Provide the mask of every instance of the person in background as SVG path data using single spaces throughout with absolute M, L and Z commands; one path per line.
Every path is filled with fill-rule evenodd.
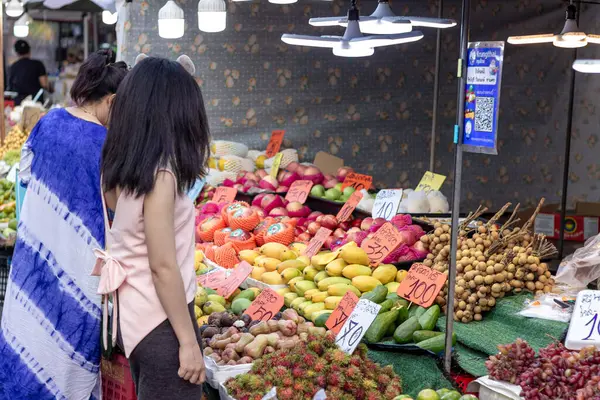
M 101 323 L 101 296 L 97 294 L 98 278 L 90 275 L 96 264 L 94 249 L 104 246 L 105 238 L 100 173 L 100 158 L 111 106 L 118 87 L 128 71 L 126 63 L 115 63 L 115 55 L 110 51 L 101 51 L 91 55 L 83 64 L 71 91 L 76 107 L 50 110 L 35 126 L 22 150 L 19 178 L 26 188 L 0 325 L 0 400 L 34 399 L 39 400 L 67 399 L 72 400 L 100 399 Z
M 99 290 L 118 299 L 118 329 L 112 328 L 113 340 L 120 337 L 130 364 L 138 400 L 156 400 L 160 399 L 197 400 L 202 397 L 202 384 L 205 379 L 205 368 L 200 346 L 200 336 L 194 314 L 194 298 L 196 290 L 194 267 L 194 204 L 186 194 L 198 177 L 206 175 L 209 152 L 209 131 L 207 117 L 200 88 L 192 76 L 195 67 L 188 56 L 181 56 L 177 62 L 159 58 L 147 58 L 137 63 L 118 90 L 102 155 L 102 184 L 107 207 L 115 212 L 112 227 L 107 234 L 107 251 L 99 254 L 104 263 L 101 272 L 101 283 L 111 281 L 112 285 L 102 285 Z
M 34 97 L 42 88 L 48 91 L 48 78 L 45 67 L 41 61 L 30 58 L 31 54 L 31 49 L 29 44 L 23 40 L 16 40 L 14 47 L 14 51 L 18 56 L 18 60 L 10 66 L 8 86 L 8 90 L 18 93 L 14 104 L 18 105 L 28 96 Z
M 77 53 L 77 49 L 73 47 L 68 49 L 66 61 L 63 63 L 63 67 L 60 76 L 62 83 L 61 94 L 64 100 L 65 104 L 72 105 L 72 100 L 70 97 L 69 93 L 78 73 L 81 63 L 78 58 Z

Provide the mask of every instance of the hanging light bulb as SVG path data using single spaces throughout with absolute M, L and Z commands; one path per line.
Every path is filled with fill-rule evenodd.
M 269 0 L 269 3 L 274 4 L 283 5 L 296 3 L 299 0 Z
M 15 23 L 13 27 L 13 33 L 15 37 L 21 37 L 19 38 L 27 37 L 29 33 L 29 26 L 32 21 L 33 21 L 29 14 L 25 13 L 15 22 Z
M 102 13 L 102 22 L 107 25 L 112 25 L 116 23 L 118 19 L 118 12 L 113 13 L 105 9 Z
M 224 0 L 200 0 L 198 4 L 198 28 L 202 31 L 211 33 L 224 31 L 226 27 L 226 4 Z
M 573 69 L 579 72 L 584 73 L 600 73 L 600 60 L 588 59 L 583 59 L 581 60 L 576 60 L 573 64 Z
M 159 37 L 167 39 L 174 39 L 181 38 L 184 34 L 185 25 L 184 12 L 173 0 L 168 0 L 166 4 L 159 10 L 158 17 L 158 25 Z
M 6 5 L 5 7 L 6 13 L 9 17 L 16 17 L 14 18 L 21 16 L 24 12 L 24 8 L 22 4 L 19 0 L 10 0 Z

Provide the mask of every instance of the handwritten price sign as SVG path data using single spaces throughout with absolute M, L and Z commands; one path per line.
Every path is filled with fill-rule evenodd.
M 242 260 L 229 276 L 226 280 L 221 283 L 223 284 L 215 289 L 219 295 L 225 298 L 229 298 L 233 293 L 246 278 L 252 273 L 253 267 L 248 263 Z
M 332 234 L 332 230 L 322 227 L 321 227 L 310 241 L 306 249 L 304 250 L 303 255 L 308 256 L 306 257 L 312 258 L 321 248 L 328 237 Z
M 308 196 L 313 185 L 313 182 L 308 180 L 298 180 L 293 183 L 290 187 L 285 199 L 290 202 L 299 202 L 304 204 Z
M 582 290 L 578 295 L 572 315 L 565 344 L 568 349 L 574 350 L 578 350 L 588 346 L 594 345 L 600 350 L 600 291 L 594 290 Z
M 339 332 L 336 337 L 336 343 L 342 350 L 351 355 L 374 320 L 377 316 L 381 306 L 375 303 L 365 299 L 360 299 Z
M 444 182 L 446 178 L 446 176 L 438 174 L 428 171 L 426 171 L 418 186 L 416 187 L 415 191 L 422 191 L 429 192 L 433 190 L 439 190 Z
M 237 192 L 238 191 L 234 188 L 227 187 L 223 186 L 220 186 L 216 188 L 215 193 L 213 197 L 213 201 L 217 203 L 221 203 L 225 202 L 228 203 L 233 202 L 236 196 Z
M 268 159 L 274 156 L 279 152 L 285 134 L 285 130 L 273 130 L 269 142 L 266 149 L 266 155 Z
M 326 327 L 337 335 L 338 334 L 358 303 L 359 299 L 352 291 L 348 291 L 344 296 L 340 302 L 337 307 L 330 316 L 326 322 Z
M 284 304 L 284 298 L 270 288 L 267 288 L 263 290 L 251 304 L 249 308 L 244 313 L 248 315 L 254 320 L 267 321 L 273 318 L 280 310 Z
M 371 266 L 377 266 L 393 251 L 400 245 L 401 236 L 397 229 L 391 223 L 386 222 L 375 234 L 372 238 L 367 238 L 362 242 L 361 247 L 364 250 L 371 261 Z
M 423 264 L 415 263 L 410 269 L 407 275 L 398 288 L 397 293 L 400 296 L 408 300 L 426 308 L 432 305 L 437 295 L 442 289 L 447 278 L 446 274 L 434 270 L 428 267 Z
M 337 221 L 341 223 L 347 220 L 352 214 L 358 204 L 362 198 L 362 193 L 356 190 L 349 198 L 347 202 L 341 208 L 336 217 Z
M 274 159 L 270 172 L 270 176 L 274 178 L 275 179 L 277 179 L 278 172 L 280 168 L 281 160 L 282 162 L 283 154 L 278 152 Z
M 197 282 L 204 287 L 208 287 L 208 288 L 216 290 L 223 282 L 227 277 L 225 271 L 220 270 L 217 271 L 198 276 L 197 277 Z
M 369 190 L 371 188 L 373 179 L 372 176 L 360 174 L 352 172 L 347 175 L 342 185 L 342 190 L 348 187 L 353 187 L 357 191 L 361 191 L 359 190 L 365 189 Z
M 383 218 L 389 221 L 396 215 L 402 198 L 403 190 L 401 189 L 385 189 L 378 192 L 373 206 L 372 213 L 372 218 Z

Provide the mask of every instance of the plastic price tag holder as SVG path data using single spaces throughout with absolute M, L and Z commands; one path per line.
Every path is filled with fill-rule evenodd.
M 378 266 L 386 257 L 400 245 L 401 236 L 399 231 L 391 223 L 387 222 L 374 234 L 374 236 L 366 239 L 361 243 L 361 248 L 364 250 L 371 261 L 370 265 L 374 267 Z
M 217 203 L 217 204 L 225 202 L 225 203 L 229 203 L 233 202 L 237 194 L 237 189 L 233 188 L 222 186 L 217 187 L 213 196 L 213 201 Z
M 310 240 L 306 249 L 304 250 L 303 255 L 311 258 L 318 253 L 321 248 L 328 237 L 332 234 L 332 230 L 322 227 L 317 231 L 314 237 Z
M 269 142 L 266 149 L 266 155 L 268 159 L 274 156 L 279 152 L 285 134 L 285 130 L 273 130 Z
M 573 311 L 565 343 L 566 347 L 571 350 L 579 350 L 585 347 L 594 346 L 600 350 L 600 291 L 596 290 L 583 290 L 578 293 L 576 302 Z
M 203 275 L 197 276 L 197 282 L 201 284 L 203 287 L 207 287 L 215 290 L 222 285 L 223 281 L 227 278 L 225 271 L 218 271 L 210 273 Z
M 326 322 L 326 327 L 337 335 L 342 328 L 348 318 L 351 314 L 359 300 L 359 299 L 352 291 L 348 291 L 343 297 L 337 307 L 329 317 Z
M 372 218 L 383 218 L 388 221 L 392 219 L 397 213 L 400 203 L 402 199 L 403 189 L 385 189 L 378 192 L 373 206 L 372 213 Z
M 439 190 L 444 182 L 446 178 L 446 176 L 438 174 L 428 171 L 426 171 L 417 187 L 416 187 L 415 191 L 424 191 L 428 193 L 433 190 Z
M 234 291 L 239 287 L 252 272 L 253 268 L 250 264 L 245 261 L 241 261 L 238 265 L 229 276 L 226 280 L 222 282 L 221 286 L 215 289 L 219 295 L 225 298 L 229 298 Z
M 340 223 L 346 221 L 352 214 L 356 207 L 362 199 L 362 193 L 359 191 L 355 191 L 344 204 L 336 216 L 337 221 Z
M 336 336 L 336 344 L 344 351 L 348 354 L 351 355 L 374 320 L 377 316 L 381 306 L 371 301 L 364 299 L 360 299 L 357 303 L 354 309 L 342 327 L 340 331 Z
M 286 200 L 290 202 L 299 202 L 304 204 L 308 196 L 313 185 L 313 182 L 308 180 L 299 180 L 292 183 L 285 197 Z
M 284 298 L 276 292 L 269 288 L 265 288 L 255 299 L 244 313 L 250 316 L 252 320 L 268 321 L 274 317 L 284 305 Z
M 273 162 L 270 173 L 270 176 L 274 178 L 275 179 L 277 179 L 277 177 L 283 155 L 282 153 L 277 153 Z
M 405 299 L 425 308 L 431 306 L 434 302 L 438 293 L 442 290 L 447 279 L 447 275 L 443 273 L 434 270 L 421 263 L 415 263 L 409 270 L 407 275 L 400 285 L 397 290 L 397 294 Z
M 364 189 L 368 190 L 372 187 L 372 183 L 373 179 L 372 176 L 355 173 L 351 171 L 346 177 L 342 185 L 342 190 L 348 187 L 353 187 L 357 191 Z

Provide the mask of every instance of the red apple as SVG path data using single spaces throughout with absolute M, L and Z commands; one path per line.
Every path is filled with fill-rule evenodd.
M 333 232 L 333 236 L 335 236 L 337 238 L 343 238 L 346 234 L 346 232 L 340 228 L 338 228 Z
M 307 218 L 310 220 L 315 221 L 316 221 L 318 217 L 323 215 L 323 213 L 319 211 L 314 211 L 310 213 Z
M 338 224 L 336 217 L 330 214 L 324 216 L 321 222 L 322 226 L 328 229 L 334 230 L 337 228 Z
M 274 208 L 270 211 L 269 216 L 276 217 L 283 217 L 288 215 L 288 213 L 286 209 L 282 207 L 278 207 Z
M 308 232 L 303 232 L 303 233 L 299 235 L 296 237 L 297 241 L 304 242 L 306 243 L 310 241 L 312 237 L 311 236 Z
M 373 218 L 371 217 L 366 217 L 362 222 L 360 226 L 361 230 L 368 231 L 373 223 Z
M 321 228 L 321 224 L 319 222 L 315 222 L 313 221 L 308 224 L 307 230 L 311 235 L 315 235 L 320 228 Z

